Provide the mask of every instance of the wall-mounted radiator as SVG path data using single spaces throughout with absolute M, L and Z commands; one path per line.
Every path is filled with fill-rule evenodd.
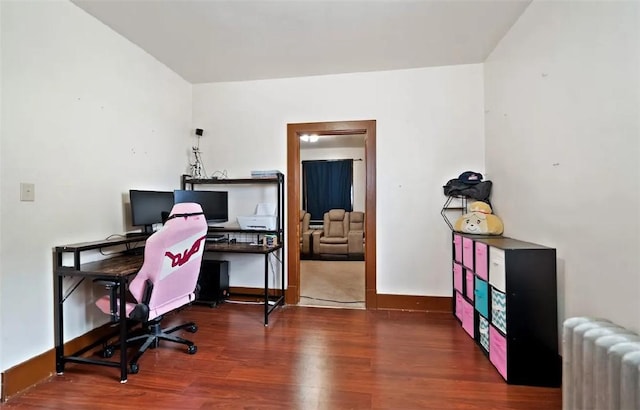
M 585 317 L 574 317 L 566 320 L 563 324 L 563 384 L 563 410 L 640 410 L 640 336 L 608 320 Z

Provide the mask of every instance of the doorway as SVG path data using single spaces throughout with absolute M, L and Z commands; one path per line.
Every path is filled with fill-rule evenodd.
M 299 229 L 300 187 L 301 183 L 300 160 L 300 136 L 304 134 L 329 135 L 336 136 L 363 135 L 365 143 L 366 190 L 365 197 L 365 229 L 366 235 L 365 246 L 365 309 L 377 309 L 376 276 L 376 232 L 375 228 L 376 216 L 376 120 L 370 120 L 359 121 L 326 122 L 287 124 L 287 167 L 288 171 L 287 186 L 287 245 L 289 250 L 287 254 L 288 270 L 286 300 L 286 304 L 298 304 L 300 299 L 300 274 Z

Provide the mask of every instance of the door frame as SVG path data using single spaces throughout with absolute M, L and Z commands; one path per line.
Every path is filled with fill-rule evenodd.
M 363 135 L 365 142 L 366 191 L 365 196 L 365 303 L 366 309 L 377 309 L 376 270 L 376 120 L 303 123 L 297 123 L 287 124 L 287 250 L 288 271 L 285 304 L 298 304 L 300 299 L 300 258 L 299 245 L 300 237 L 299 226 L 301 166 L 300 161 L 300 142 L 299 137 L 304 134 L 329 135 Z

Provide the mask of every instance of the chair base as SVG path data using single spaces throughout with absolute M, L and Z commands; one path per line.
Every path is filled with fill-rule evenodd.
M 159 317 L 146 323 L 131 336 L 126 341 L 127 346 L 143 341 L 137 352 L 133 355 L 129 362 L 130 373 L 134 374 L 139 371 L 138 361 L 148 348 L 158 348 L 161 340 L 187 345 L 187 353 L 194 354 L 197 352 L 197 347 L 192 341 L 173 335 L 174 332 L 184 329 L 194 334 L 198 330 L 197 326 L 194 322 L 190 322 L 175 326 L 168 329 L 161 329 L 160 322 L 163 317 Z M 102 356 L 108 358 L 113 356 L 115 349 L 120 348 L 120 342 L 118 341 L 113 343 L 105 345 L 102 351 Z

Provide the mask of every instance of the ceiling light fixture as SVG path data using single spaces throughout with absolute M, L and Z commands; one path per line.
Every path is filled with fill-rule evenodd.
M 300 136 L 300 140 L 304 142 L 309 142 L 314 143 L 318 141 L 319 140 L 319 136 L 317 135 L 311 135 L 305 134 Z

